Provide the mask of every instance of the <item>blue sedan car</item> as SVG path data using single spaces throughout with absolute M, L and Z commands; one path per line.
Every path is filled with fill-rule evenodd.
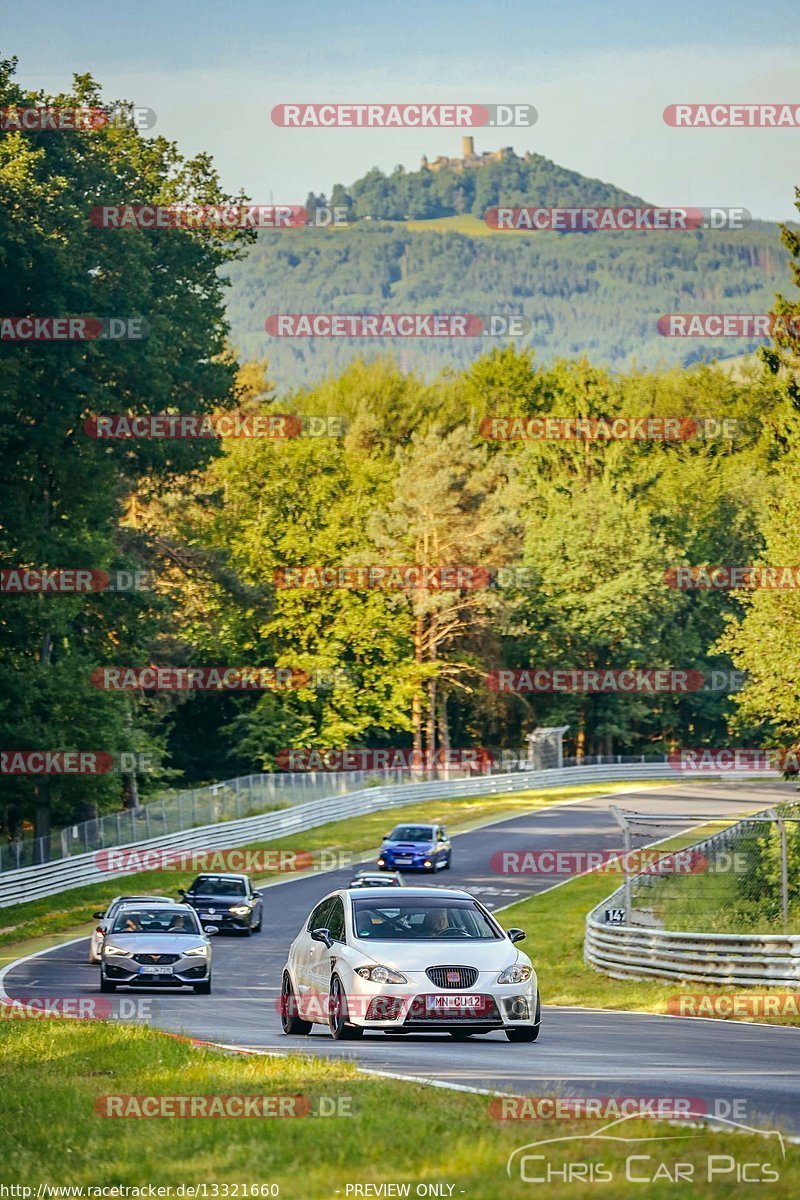
M 396 826 L 384 839 L 376 864 L 383 870 L 411 870 L 434 871 L 450 868 L 452 851 L 444 826 L 437 824 L 410 824 Z

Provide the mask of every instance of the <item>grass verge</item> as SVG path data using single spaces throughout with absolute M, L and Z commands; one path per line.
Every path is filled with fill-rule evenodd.
M 800 1188 L 800 1152 L 788 1144 L 784 1161 L 776 1139 L 683 1127 L 644 1119 L 626 1122 L 622 1134 L 629 1139 L 668 1137 L 671 1141 L 596 1142 L 589 1138 L 604 1122 L 495 1120 L 490 1114 L 488 1097 L 361 1075 L 342 1058 L 228 1056 L 209 1048 L 196 1048 L 141 1027 L 52 1019 L 0 1023 L 4 1083 L 0 1097 L 0 1180 L 36 1190 L 39 1185 L 101 1187 L 167 1188 L 207 1185 L 200 1197 L 268 1196 L 262 1185 L 278 1185 L 280 1196 L 301 1200 L 327 1200 L 337 1195 L 381 1195 L 363 1185 L 409 1184 L 409 1196 L 419 1195 L 418 1185 L 445 1185 L 445 1190 L 426 1194 L 494 1200 L 499 1196 L 531 1196 L 530 1183 L 506 1176 L 506 1160 L 512 1150 L 538 1139 L 573 1136 L 573 1140 L 535 1150 L 546 1158 L 527 1166 L 532 1175 L 598 1161 L 615 1182 L 604 1194 L 619 1196 L 625 1184 L 628 1155 L 650 1156 L 636 1161 L 636 1175 L 652 1178 L 660 1165 L 689 1164 L 695 1181 L 688 1188 L 662 1180 L 636 1190 L 641 1197 L 728 1196 L 736 1179 L 734 1163 L 751 1163 L 763 1175 L 765 1163 L 777 1175 L 769 1185 L 770 1200 L 796 1197 Z M 100 1116 L 104 1096 L 235 1096 L 244 1095 L 307 1097 L 312 1112 L 301 1119 L 249 1117 L 123 1119 Z M 597 1194 L 594 1181 L 564 1183 L 558 1175 L 550 1186 L 539 1187 L 537 1195 L 583 1197 Z M 352 1115 L 315 1115 L 332 1105 Z M 509 1060 L 518 1059 L 522 1048 L 508 1044 Z M 719 1172 L 707 1183 L 710 1163 Z
M 309 831 L 270 841 L 253 842 L 246 849 L 292 850 L 313 851 L 334 849 L 360 855 L 376 850 L 384 833 L 399 821 L 445 821 L 449 832 L 464 831 L 503 816 L 512 817 L 537 808 L 590 796 L 659 785 L 643 781 L 611 783 L 598 789 L 596 783 L 488 796 L 451 799 L 402 806 L 323 825 Z M 61 893 L 55 896 L 0 909 L 0 967 L 15 958 L 42 949 L 65 936 L 88 936 L 92 928 L 92 914 L 115 896 L 129 890 L 177 896 L 177 888 L 188 886 L 197 873 L 161 870 L 132 874 Z M 263 884 L 278 875 L 258 880 Z

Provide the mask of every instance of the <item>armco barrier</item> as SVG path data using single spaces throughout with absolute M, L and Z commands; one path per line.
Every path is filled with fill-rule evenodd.
M 601 918 L 605 909 L 624 906 L 624 885 L 601 902 L 587 915 L 584 948 L 584 959 L 613 978 L 647 979 L 652 978 L 729 986 L 768 986 L 800 990 L 800 936 L 783 934 L 711 933 L 666 930 L 647 926 L 606 924 Z M 698 844 L 698 849 L 706 848 L 716 839 L 730 839 L 737 825 Z
M 585 959 L 614 978 L 653 978 L 721 985 L 770 986 L 800 989 L 800 936 L 783 935 L 711 934 L 604 925 L 590 914 L 586 924 Z M 610 900 L 604 902 L 603 907 L 612 905 Z
M 292 807 L 238 820 L 199 827 L 173 834 L 129 844 L 138 851 L 161 848 L 176 850 L 231 848 L 303 832 L 333 821 L 429 799 L 443 799 L 487 795 L 581 783 L 655 779 L 675 779 L 675 771 L 665 763 L 652 762 L 559 768 L 480 777 L 469 780 L 454 780 L 371 788 L 341 796 L 336 795 Z M 48 896 L 126 874 L 101 870 L 96 861 L 96 851 L 40 865 L 3 872 L 0 876 L 0 908 Z

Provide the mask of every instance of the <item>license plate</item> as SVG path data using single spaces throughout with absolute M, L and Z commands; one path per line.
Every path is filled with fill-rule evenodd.
M 480 995 L 427 995 L 426 1000 L 426 1010 L 438 1012 L 443 1011 L 463 1010 L 482 1011 L 484 1006 L 484 997 Z
M 397 864 L 406 865 L 412 862 L 412 857 L 397 857 L 395 860 Z
M 171 966 L 157 965 L 149 965 L 145 964 L 139 966 L 139 973 L 142 974 L 165 975 L 169 975 L 173 974 L 173 969 Z

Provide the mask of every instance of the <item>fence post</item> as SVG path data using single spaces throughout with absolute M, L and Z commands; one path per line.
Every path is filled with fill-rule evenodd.
M 788 906 L 788 870 L 787 839 L 785 823 L 781 820 L 777 819 L 780 841 L 781 871 L 781 898 L 782 920 L 785 933 L 788 929 L 788 921 L 789 917 Z

